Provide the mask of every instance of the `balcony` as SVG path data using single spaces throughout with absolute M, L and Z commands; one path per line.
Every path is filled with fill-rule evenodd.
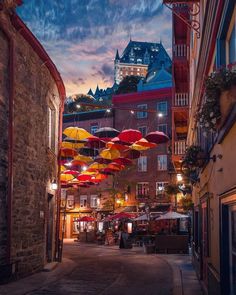
M 189 56 L 189 46 L 188 46 L 185 44 L 178 44 L 173 46 L 173 55 L 174 57 L 183 58 L 187 58 L 188 60 Z
M 187 93 L 175 93 L 174 104 L 175 107 L 182 107 L 189 106 L 189 94 Z
M 174 154 L 177 155 L 184 155 L 186 150 L 186 142 L 185 140 L 181 140 L 179 141 L 175 141 L 174 144 Z

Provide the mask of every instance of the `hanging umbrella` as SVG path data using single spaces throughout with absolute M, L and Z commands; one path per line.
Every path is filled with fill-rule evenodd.
M 78 155 L 78 153 L 75 149 L 69 148 L 62 148 L 61 151 L 61 156 L 64 157 L 73 157 L 77 155 Z
M 130 147 L 131 149 L 139 151 L 144 151 L 150 149 L 150 147 L 143 146 L 135 143 L 133 143 Z
M 77 166 L 82 166 L 86 165 L 86 162 L 84 161 L 77 160 L 73 160 L 70 162 L 70 166 L 72 167 Z
M 143 138 L 139 140 L 134 143 L 135 144 L 145 147 L 153 148 L 157 146 L 157 145 L 158 144 L 154 143 L 148 141 L 144 138 Z
M 164 133 L 159 131 L 154 131 L 156 132 L 151 132 L 146 135 L 145 138 L 147 140 L 150 142 L 154 143 L 159 144 L 165 143 L 169 141 L 169 137 Z
M 126 151 L 122 153 L 122 157 L 130 159 L 138 159 L 140 156 L 141 155 L 139 151 L 135 150 L 130 150 Z
M 98 149 L 106 147 L 104 146 L 107 144 L 98 137 L 96 136 L 91 136 L 87 138 L 87 141 L 85 145 L 86 147 Z
M 101 127 L 103 128 L 99 128 L 94 134 L 96 136 L 100 138 L 112 138 L 117 136 L 120 132 L 117 130 L 113 128 L 109 127 Z
M 129 146 L 124 145 L 117 143 L 115 143 L 110 141 L 106 143 L 106 148 L 115 149 L 119 151 L 120 152 L 124 151 L 129 149 Z
M 108 159 L 112 160 L 120 157 L 120 152 L 118 150 L 114 149 L 105 149 L 100 152 L 100 157 L 107 159 Z
M 77 144 L 78 142 L 78 144 L 82 143 L 80 144 L 85 144 L 86 143 L 86 139 L 82 140 L 80 140 L 68 137 L 65 137 L 65 135 L 63 135 L 63 142 L 67 142 Z
M 102 170 L 101 169 L 100 173 L 106 175 L 114 175 L 114 173 L 115 171 L 108 168 L 106 168 Z
M 74 170 L 67 170 L 63 171 L 63 174 L 70 174 L 74 176 L 77 176 L 79 172 Z
M 99 173 L 95 175 L 95 180 L 103 180 L 107 179 L 107 175 Z
M 122 165 L 112 162 L 113 163 L 108 164 L 107 168 L 117 171 L 119 171 L 125 168 L 125 167 L 126 166 Z
M 93 162 L 93 159 L 91 157 L 82 155 L 80 154 L 79 154 L 73 158 L 75 159 L 73 160 L 76 160 L 87 163 L 92 162 Z
M 154 220 L 168 220 L 177 219 L 186 218 L 190 217 L 188 215 L 180 214 L 176 212 L 170 211 L 171 212 L 166 212 L 168 213 L 164 214 Z
M 60 180 L 63 182 L 67 182 L 70 181 L 75 178 L 75 176 L 71 174 L 64 174 L 63 172 L 60 176 Z
M 131 160 L 126 158 L 121 157 L 119 158 L 115 159 L 112 161 L 121 165 L 125 165 L 126 166 L 134 164 L 133 163 Z
M 75 143 L 63 141 L 61 144 L 61 148 L 64 148 L 77 149 L 84 147 L 85 143 Z
M 69 127 L 67 128 L 63 131 L 63 135 L 64 134 L 69 137 L 73 139 L 79 140 L 83 140 L 88 138 L 88 137 L 92 136 L 91 134 L 84 129 L 83 128 L 73 127 Z
M 88 216 L 84 216 L 76 220 L 79 222 L 91 222 L 96 221 L 96 219 L 92 217 Z
M 60 167 L 60 172 L 64 172 L 67 168 L 65 168 L 62 164 Z
M 81 174 L 77 176 L 77 179 L 80 181 L 91 181 L 92 175 L 89 175 Z
M 125 145 L 129 146 L 131 144 L 129 142 L 125 142 L 120 140 L 119 137 L 115 137 L 110 140 L 110 141 L 114 143 Z
M 127 130 L 123 130 L 118 136 L 119 139 L 124 142 L 130 142 L 132 143 L 137 141 L 141 139 L 142 138 L 142 134 L 139 130 L 129 129 L 125 129 Z
M 103 169 L 107 167 L 107 164 L 100 164 L 96 162 L 93 163 L 89 166 L 87 170 L 90 171 L 97 171 Z
M 113 161 L 109 159 L 105 159 L 103 158 L 98 157 L 94 159 L 96 160 L 95 161 L 100 164 L 108 164 L 112 162 Z
M 80 154 L 85 156 L 94 157 L 98 155 L 99 153 L 97 149 L 90 148 L 86 147 L 82 148 L 79 150 L 79 152 Z

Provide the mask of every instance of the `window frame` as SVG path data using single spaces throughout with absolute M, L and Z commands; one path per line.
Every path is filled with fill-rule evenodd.
M 168 128 L 167 123 L 161 123 L 163 124 L 158 124 L 157 126 L 157 130 L 166 134 L 167 136 Z M 160 126 L 165 126 L 166 132 L 165 132 L 162 130 L 160 130 Z
M 144 110 L 147 110 L 148 106 L 147 108 L 147 104 L 139 104 L 138 106 L 137 104 L 137 109 L 143 110 L 141 111 L 137 111 L 136 116 L 137 119 L 146 119 L 148 117 L 148 113 Z M 146 107 L 142 109 L 141 107 Z
M 157 109 L 158 113 L 160 113 L 164 116 L 168 116 L 168 101 L 166 100 L 162 100 L 164 101 L 157 102 Z M 165 104 L 166 106 L 166 110 L 164 114 L 164 112 L 160 110 L 159 105 L 162 105 L 160 104 Z
M 157 170 L 160 171 L 167 171 L 168 169 L 168 158 L 167 154 L 161 154 L 157 155 Z M 160 160 L 158 159 L 162 157 L 163 158 L 165 157 L 166 161 L 165 166 L 163 161 L 161 165 L 158 164 L 162 161 L 158 161 Z
M 87 208 L 88 206 L 88 196 L 86 195 L 80 195 L 80 207 L 83 208 Z M 87 202 L 83 203 L 85 202 L 82 203 L 82 200 Z
M 137 182 L 136 185 L 136 196 L 137 198 L 144 197 L 148 197 L 149 195 L 149 182 Z M 139 185 L 141 185 L 142 186 L 141 191 L 141 194 L 139 194 Z M 147 185 L 147 188 L 144 188 L 143 185 L 144 186 Z
M 147 156 L 140 156 L 138 159 L 138 172 L 147 172 L 147 165 L 148 167 L 147 160 Z M 143 161 L 144 160 L 146 161 Z
M 98 195 L 91 195 L 90 198 L 90 207 L 93 208 L 97 208 L 98 206 L 98 201 L 97 203 L 98 199 Z M 96 205 L 94 205 L 92 200 L 96 200 L 95 204 L 96 202 Z

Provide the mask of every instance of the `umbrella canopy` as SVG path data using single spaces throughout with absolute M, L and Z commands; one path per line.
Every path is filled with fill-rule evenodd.
M 188 215 L 180 214 L 176 212 L 170 211 L 171 212 L 166 212 L 168 213 L 164 214 L 154 220 L 164 220 L 177 219 L 186 218 L 190 217 Z
M 107 159 L 108 159 L 112 160 L 120 157 L 120 152 L 118 150 L 114 149 L 105 149 L 100 152 L 100 157 Z
M 110 141 L 114 143 L 125 145 L 130 145 L 130 143 L 129 142 L 125 142 L 120 140 L 119 137 L 115 137 L 110 140 Z
M 104 146 L 107 144 L 98 137 L 96 136 L 90 136 L 92 137 L 88 137 L 87 140 L 86 144 L 85 145 L 86 147 L 98 149 L 106 147 Z
M 60 180 L 63 182 L 67 182 L 70 181 L 75 178 L 75 176 L 71 174 L 64 174 L 63 172 L 60 176 Z
M 96 162 L 93 163 L 89 166 L 87 170 L 90 171 L 97 171 L 103 169 L 107 167 L 107 164 L 100 164 Z
M 95 161 L 100 164 L 108 164 L 112 162 L 112 160 L 108 159 L 100 158 L 102 157 L 99 157 L 95 158 Z
M 94 134 L 96 136 L 100 138 L 112 138 L 117 136 L 120 132 L 117 130 L 113 128 L 109 127 L 101 127 L 103 128 L 99 128 Z
M 150 149 L 150 147 L 144 146 L 134 143 L 130 146 L 131 149 L 139 151 L 144 151 Z
M 99 153 L 97 149 L 86 147 L 82 148 L 79 150 L 79 152 L 80 154 L 85 156 L 94 157 L 98 155 Z
M 76 176 L 77 176 L 79 172 L 74 170 L 67 170 L 63 171 L 63 174 L 70 174 Z
M 73 157 L 77 155 L 78 155 L 78 153 L 75 149 L 71 148 L 62 148 L 61 151 L 61 156 L 64 157 Z
M 118 136 L 119 139 L 124 142 L 129 142 L 133 143 L 141 139 L 142 138 L 142 134 L 139 130 L 129 129 L 125 129 L 127 130 L 123 130 Z
M 140 146 L 146 147 L 153 148 L 157 146 L 157 144 L 155 143 L 150 142 L 144 138 L 143 138 L 139 140 L 134 143 L 135 144 L 139 145 Z
M 63 148 L 78 149 L 84 147 L 85 143 L 76 143 L 64 141 L 61 143 L 61 147 Z
M 84 216 L 76 220 L 79 222 L 91 222 L 96 221 L 96 219 L 92 217 L 88 216 Z
M 91 134 L 84 129 L 83 128 L 73 127 L 68 127 L 63 131 L 63 135 L 64 134 L 69 137 L 73 139 L 79 140 L 83 140 L 88 138 L 88 137 L 92 136 Z
M 77 178 L 78 180 L 83 182 L 84 181 L 91 181 L 92 175 L 89 175 L 81 174 L 77 176 Z
M 125 167 L 126 166 L 122 165 L 112 162 L 113 163 L 108 164 L 107 168 L 117 171 L 123 170 Z
M 149 215 L 146 214 L 142 215 L 132 220 L 137 221 L 145 221 L 149 220 L 148 217 L 148 216 Z
M 87 163 L 92 162 L 93 162 L 93 159 L 91 157 L 82 155 L 80 154 L 79 154 L 73 158 L 75 159 L 73 160 L 76 160 Z
M 164 133 L 159 131 L 154 131 L 156 132 L 151 132 L 146 135 L 145 138 L 147 140 L 150 142 L 154 143 L 159 144 L 165 143 L 169 141 L 169 137 Z
M 72 167 L 77 166 L 82 166 L 86 165 L 86 162 L 84 161 L 77 160 L 73 160 L 70 162 L 70 166 Z
M 132 165 L 133 164 L 132 160 L 125 158 L 122 157 L 115 159 L 112 161 L 121 165 L 126 165 L 124 166 Z
M 114 215 L 110 216 L 105 220 L 111 221 L 112 220 L 130 219 L 134 217 L 134 215 L 133 215 L 125 212 L 121 212 Z
M 106 143 L 106 148 L 115 149 L 121 152 L 127 150 L 129 150 L 129 147 L 125 145 L 117 143 L 115 143 L 111 141 L 110 141 Z

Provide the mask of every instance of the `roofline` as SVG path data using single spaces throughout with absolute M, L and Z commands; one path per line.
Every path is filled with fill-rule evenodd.
M 69 116 L 67 117 L 71 116 L 83 114 L 89 113 L 104 112 L 108 109 L 101 109 L 99 110 L 93 110 L 81 112 L 71 113 L 67 114 L 63 114 L 63 118 L 65 116 Z
M 66 92 L 64 84 L 60 74 L 55 65 L 47 53 L 44 48 L 38 40 L 21 19 L 18 15 L 14 12 L 11 17 L 11 21 L 13 26 L 14 26 L 18 33 L 20 33 L 22 36 L 31 46 L 43 62 L 43 64 L 47 67 L 55 82 L 57 86 L 60 97 L 60 99 L 64 102 L 66 96 Z

